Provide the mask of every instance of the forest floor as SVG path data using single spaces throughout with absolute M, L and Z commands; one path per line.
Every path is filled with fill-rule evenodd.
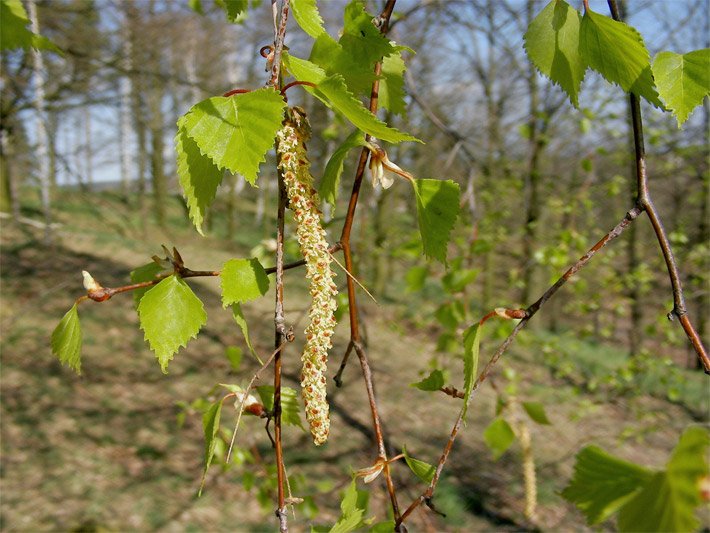
M 192 269 L 218 269 L 228 257 L 249 257 L 248 236 L 238 242 L 200 237 L 183 222 L 177 208 L 166 232 L 152 225 L 141 231 L 139 219 L 126 216 L 122 204 L 107 197 L 91 208 L 79 200 L 63 202 L 54 247 L 43 246 L 41 232 L 33 227 L 3 222 L 1 237 L 1 392 L 2 466 L 0 472 L 0 528 L 4 531 L 276 531 L 268 474 L 272 462 L 271 447 L 261 419 L 245 418 L 237 439 L 237 464 L 226 470 L 214 465 L 208 474 L 203 495 L 197 497 L 203 466 L 204 446 L 199 398 L 208 397 L 217 383 L 246 384 L 257 369 L 229 312 L 222 310 L 217 279 L 189 281 L 205 304 L 209 322 L 200 336 L 177 354 L 165 376 L 143 340 L 131 296 L 122 294 L 103 304 L 85 303 L 79 309 L 84 336 L 81 377 L 56 362 L 48 346 L 51 331 L 81 293 L 81 270 L 87 270 L 106 287 L 126 284 L 131 270 L 150 261 L 163 244 L 176 246 Z M 688 388 L 700 392 L 672 402 L 659 394 L 617 393 L 601 386 L 593 391 L 553 371 L 543 361 L 535 334 L 523 334 L 492 377 L 498 389 L 506 387 L 502 367 L 519 375 L 518 398 L 544 403 L 551 425 L 530 424 L 538 479 L 537 526 L 546 531 L 586 531 L 582 515 L 558 495 L 571 477 L 575 453 L 592 442 L 628 460 L 661 469 L 686 426 L 707 420 L 709 395 L 702 375 L 684 374 Z M 458 401 L 444 395 L 412 389 L 435 352 L 435 334 L 412 330 L 400 319 L 396 305 L 378 306 L 363 299 L 367 341 L 386 436 L 393 451 L 405 447 L 413 457 L 435 464 L 457 414 Z M 467 426 L 457 441 L 434 501 L 446 518 L 423 508 L 412 516 L 411 531 L 514 531 L 530 529 L 523 517 L 524 499 L 519 446 L 515 444 L 495 462 L 481 435 L 495 415 L 496 393 L 487 381 L 473 399 Z M 356 357 L 345 370 L 343 388 L 329 387 L 332 416 L 330 441 L 320 449 L 313 446 L 308 433 L 287 425 L 285 432 L 285 458 L 293 495 L 307 499 L 289 518 L 292 531 L 308 531 L 312 525 L 332 525 L 339 516 L 339 494 L 350 481 L 350 471 L 371 465 L 376 455 L 365 393 Z M 286 274 L 287 321 L 296 322 L 297 341 L 285 351 L 286 385 L 296 388 L 306 299 L 299 269 Z M 255 348 L 265 358 L 273 346 L 272 289 L 265 299 L 243 306 Z M 400 461 L 393 468 L 401 505 L 405 506 L 425 488 Z M 386 493 L 381 478 L 369 485 L 371 516 L 386 520 Z M 329 366 L 337 368 L 347 341 L 347 327 L 339 325 Z M 230 346 L 238 346 L 246 353 L 237 372 L 224 354 Z M 454 387 L 462 387 L 462 369 L 454 360 L 449 365 Z M 222 424 L 227 437 L 236 418 L 225 403 Z M 483 361 L 494 351 L 494 341 L 482 344 Z M 584 347 L 606 357 L 605 346 Z M 266 374 L 259 384 L 270 383 Z M 610 521 L 602 529 L 614 529 Z

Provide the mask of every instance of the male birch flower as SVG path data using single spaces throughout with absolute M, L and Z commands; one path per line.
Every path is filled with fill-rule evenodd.
M 305 142 L 310 136 L 310 129 L 304 111 L 295 107 L 290 110 L 281 130 L 277 134 L 277 150 L 279 157 L 279 165 L 297 226 L 297 237 L 301 251 L 306 261 L 306 275 L 309 280 L 312 302 L 309 312 L 310 322 L 305 331 L 306 339 L 302 359 L 301 383 L 306 415 L 315 444 L 320 445 L 326 441 L 329 430 L 329 408 L 326 398 L 326 378 L 327 350 L 332 347 L 331 338 L 334 331 L 337 288 L 333 281 L 334 274 L 330 267 L 331 259 L 325 232 L 321 225 L 320 200 L 314 187 L 306 152 Z

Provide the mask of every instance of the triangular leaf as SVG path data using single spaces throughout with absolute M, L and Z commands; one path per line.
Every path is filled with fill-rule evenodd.
M 437 391 L 444 387 L 445 383 L 443 372 L 438 369 L 432 371 L 428 377 L 418 382 L 410 384 L 410 387 L 414 387 L 424 391 Z
M 341 146 L 336 149 L 327 163 L 319 189 L 320 197 L 335 207 L 337 199 L 340 178 L 343 171 L 344 161 L 349 151 L 353 148 L 365 145 L 365 136 L 362 131 L 356 130 L 345 140 Z
M 260 163 L 264 162 L 267 151 L 273 146 L 276 133 L 281 127 L 284 109 L 286 105 L 281 94 L 270 88 L 263 88 L 247 93 L 234 95 L 229 97 L 213 97 L 196 104 L 179 120 L 186 132 L 197 144 L 202 154 L 208 156 L 216 166 L 244 176 L 251 184 L 255 184 Z
M 323 19 L 321 17 L 316 4 L 316 0 L 291 0 L 290 5 L 294 18 L 303 31 L 316 40 L 320 34 L 325 32 Z
M 243 334 L 246 343 L 252 355 L 259 363 L 263 365 L 263 362 L 258 355 L 253 346 L 251 342 L 247 322 L 243 314 L 240 304 L 234 304 L 230 307 L 232 308 L 233 317 L 235 321 L 240 328 Z
M 683 55 L 667 51 L 657 54 L 654 60 L 652 69 L 659 95 L 667 107 L 676 117 L 678 126 L 685 122 L 695 107 L 702 104 L 704 98 L 710 94 L 710 48 L 696 50 Z
M 269 279 L 261 263 L 255 258 L 249 259 L 231 259 L 224 263 L 220 275 L 220 281 L 222 292 L 222 303 L 225 308 L 234 303 L 240 303 L 256 299 L 266 294 L 269 288 Z
M 546 414 L 545 409 L 543 404 L 539 402 L 522 402 L 522 406 L 530 418 L 535 422 L 539 424 L 546 425 L 552 425 L 548 418 Z
M 707 448 L 710 443 L 710 437 L 705 429 L 698 427 L 691 427 L 684 432 L 669 461 L 665 472 L 657 473 L 636 496 L 621 508 L 618 518 L 619 531 L 655 531 L 659 532 L 674 531 L 696 531 L 700 525 L 695 513 L 696 508 L 702 504 L 699 487 L 700 479 L 708 475 Z
M 131 282 L 135 284 L 154 280 L 156 276 L 162 272 L 163 268 L 155 262 L 152 262 L 139 267 L 131 271 L 130 276 Z M 137 308 L 143 295 L 153 287 L 145 287 L 133 291 L 134 306 Z
M 572 104 L 578 108 L 578 96 L 587 66 L 580 54 L 579 46 L 581 15 L 563 0 L 552 0 L 535 18 L 530 24 L 524 36 L 524 46 L 529 58 L 541 73 L 559 85 L 568 95 Z
M 420 460 L 413 458 L 407 453 L 406 446 L 404 446 L 402 451 L 407 465 L 417 477 L 426 483 L 431 483 L 436 471 L 435 466 Z
M 414 180 L 417 205 L 418 223 L 422 239 L 424 252 L 426 256 L 446 263 L 447 248 L 451 231 L 459 212 L 459 205 L 460 189 L 458 184 L 451 180 L 421 179 Z
M 203 415 L 203 428 L 205 440 L 205 455 L 204 460 L 205 464 L 198 495 L 201 495 L 205 483 L 206 475 L 214 456 L 217 442 L 220 425 L 220 420 L 223 398 L 213 404 Z
M 210 206 L 215 197 L 217 189 L 223 178 L 224 172 L 215 165 L 210 158 L 202 154 L 196 142 L 188 136 L 184 126 L 185 115 L 178 122 L 178 132 L 175 138 L 175 147 L 177 155 L 177 173 L 188 207 L 190 217 L 198 232 L 203 236 L 202 225 L 206 209 Z
M 404 141 L 421 141 L 410 135 L 399 131 L 386 125 L 361 104 L 348 90 L 343 77 L 338 74 L 327 77 L 325 71 L 317 65 L 309 61 L 297 58 L 285 53 L 283 59 L 288 69 L 295 78 L 300 81 L 307 81 L 316 85 L 318 89 L 306 88 L 327 105 L 341 113 L 357 127 L 370 135 L 388 142 L 397 143 Z
M 140 326 L 143 331 L 151 349 L 155 352 L 163 372 L 167 374 L 167 365 L 179 348 L 185 346 L 188 341 L 196 336 L 207 319 L 203 304 L 181 277 L 172 274 L 146 292 L 142 298 L 138 307 Z
M 509 423 L 505 420 L 501 418 L 495 418 L 484 431 L 483 435 L 485 443 L 492 452 L 493 456 L 496 460 L 508 449 L 515 439 L 515 435 Z
M 653 472 L 636 464 L 625 461 L 613 456 L 596 446 L 590 446 L 584 448 L 577 454 L 573 478 L 568 486 L 560 493 L 564 498 L 573 503 L 584 513 L 590 525 L 599 523 L 608 518 L 633 497 L 653 476 Z
M 355 479 L 354 479 L 345 491 L 340 505 L 341 509 L 341 516 L 334 526 L 329 531 L 329 533 L 348 533 L 357 529 L 363 525 L 363 516 L 365 512 L 365 506 L 361 503 L 364 498 L 361 491 L 358 490 Z
M 305 431 L 300 416 L 300 404 L 298 400 L 298 393 L 295 389 L 288 387 L 281 387 L 281 398 L 282 422 L 291 425 L 296 426 Z M 274 387 L 271 385 L 264 385 L 256 388 L 264 406 L 267 411 L 273 410 L 274 396 Z
M 628 25 L 588 10 L 583 15 L 580 31 L 580 51 L 585 63 L 598 72 L 608 81 L 619 85 L 624 91 L 633 93 L 644 98 L 656 107 L 664 108 L 656 91 L 650 65 L 649 54 L 638 31 Z
M 464 387 L 463 410 L 462 418 L 465 424 L 465 419 L 471 394 L 477 377 L 477 373 L 479 358 L 481 327 L 481 323 L 476 323 L 465 330 L 463 335 L 464 351 Z
M 81 358 L 82 334 L 76 302 L 72 307 L 63 317 L 52 333 L 51 338 L 51 346 L 53 354 L 59 359 L 61 363 L 66 365 L 73 369 L 77 374 L 81 374 Z

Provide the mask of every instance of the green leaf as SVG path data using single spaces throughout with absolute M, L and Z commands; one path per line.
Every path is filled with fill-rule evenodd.
M 326 166 L 320 185 L 319 192 L 322 199 L 328 202 L 335 207 L 339 188 L 339 183 L 344 167 L 344 161 L 349 151 L 353 148 L 365 145 L 365 136 L 362 131 L 356 130 L 345 140 L 341 146 L 337 148 L 330 158 Z
M 222 294 L 222 303 L 225 308 L 234 303 L 240 303 L 256 299 L 266 294 L 269 288 L 269 278 L 260 262 L 255 258 L 249 259 L 231 259 L 224 263 L 220 275 Z
M 350 122 L 363 131 L 375 137 L 391 143 L 398 143 L 404 141 L 420 141 L 414 137 L 390 127 L 380 120 L 367 109 L 349 92 L 342 76 L 338 74 L 327 77 L 325 71 L 317 65 L 309 61 L 297 58 L 285 53 L 283 59 L 288 69 L 295 78 L 300 81 L 306 81 L 317 85 L 317 90 L 306 86 L 306 89 L 326 104 L 344 115 Z
M 374 62 L 370 62 L 366 57 L 352 55 L 354 51 L 345 48 L 326 33 L 322 33 L 315 41 L 308 60 L 322 68 L 326 76 L 339 75 L 344 79 L 347 89 L 357 97 L 368 94 L 376 77 L 374 71 Z
M 580 51 L 585 62 L 610 82 L 617 84 L 625 91 L 633 93 L 644 98 L 656 107 L 664 108 L 656 91 L 650 65 L 649 54 L 638 31 L 623 23 L 588 10 L 583 15 L 580 31 Z
M 380 522 L 373 524 L 368 531 L 371 533 L 392 533 L 395 529 L 396 523 L 392 519 L 388 521 Z
M 424 252 L 427 257 L 436 259 L 446 264 L 447 248 L 451 231 L 459 212 L 459 202 L 460 192 L 459 185 L 451 180 L 421 179 L 415 179 L 414 183 L 417 206 L 418 222 L 422 240 Z
M 548 418 L 546 414 L 545 409 L 543 404 L 539 402 L 522 402 L 522 406 L 530 418 L 535 422 L 542 425 L 552 425 Z
M 204 11 L 202 5 L 201 0 L 188 0 L 188 7 L 192 10 L 198 14 L 203 15 L 204 15 Z
M 424 391 L 437 391 L 444 387 L 445 383 L 444 375 L 442 371 L 438 369 L 432 371 L 428 377 L 416 383 L 412 383 L 408 386 L 417 388 Z
M 625 461 L 613 456 L 596 446 L 587 446 L 577 454 L 573 478 L 568 486 L 560 493 L 564 498 L 573 503 L 585 514 L 588 524 L 597 524 L 607 519 L 633 497 L 653 476 L 653 472 L 636 464 Z
M 177 155 L 177 173 L 187 204 L 190 218 L 199 233 L 203 236 L 202 225 L 206 209 L 210 206 L 215 197 L 217 189 L 223 179 L 224 171 L 215 165 L 210 158 L 202 154 L 196 142 L 188 136 L 185 127 L 186 114 L 178 120 L 178 132 L 175 138 L 175 147 Z
M 432 465 L 423 461 L 413 458 L 407 453 L 406 446 L 404 446 L 402 451 L 406 462 L 408 466 L 417 477 L 426 483 L 431 483 L 434 477 L 436 470 L 436 468 Z
M 524 36 L 524 47 L 530 60 L 542 74 L 546 76 L 561 87 L 569 97 L 573 106 L 578 107 L 578 96 L 587 66 L 580 54 L 579 47 L 581 14 L 562 0 L 552 0 L 535 18 L 530 24 Z
M 54 355 L 59 359 L 61 363 L 66 365 L 73 369 L 77 374 L 81 375 L 81 356 L 82 334 L 76 302 L 72 307 L 63 317 L 52 333 L 51 338 L 51 348 Z
M 515 439 L 515 435 L 509 423 L 502 418 L 495 418 L 484 431 L 484 441 L 493 454 L 495 461 L 508 449 Z
M 620 510 L 618 518 L 619 531 L 655 531 L 659 532 L 672 531 L 698 531 L 699 524 L 695 511 L 702 503 L 699 486 L 700 479 L 708 475 L 707 448 L 710 443 L 710 436 L 706 430 L 700 427 L 690 427 L 684 432 L 667 465 L 666 471 L 655 474 L 642 490 Z
M 387 110 L 396 115 L 404 116 L 406 113 L 406 108 L 404 84 L 404 74 L 406 67 L 400 51 L 395 54 L 387 56 L 383 59 L 381 73 L 382 78 L 379 85 L 379 106 Z
M 239 347 L 235 346 L 227 346 L 225 350 L 225 356 L 228 360 L 233 371 L 238 371 L 240 367 L 243 353 Z
M 214 457 L 216 444 L 218 439 L 218 435 L 220 426 L 220 420 L 223 398 L 213 404 L 203 415 L 203 428 L 205 439 L 205 455 L 204 460 L 205 464 L 198 494 L 200 497 L 204 486 L 207 472 Z
M 262 361 L 253 347 L 250 338 L 247 322 L 243 314 L 240 304 L 234 304 L 230 307 L 232 308 L 233 317 L 235 321 L 240 328 L 243 334 L 246 343 L 252 355 L 259 363 L 263 365 Z
M 330 529 L 330 533 L 348 533 L 357 529 L 363 525 L 363 516 L 365 512 L 364 504 L 361 508 L 359 504 L 365 497 L 361 494 L 365 491 L 358 491 L 355 479 L 353 480 L 344 493 L 341 502 L 341 516 L 334 526 Z
M 235 23 L 243 21 L 248 8 L 248 0 L 215 0 L 215 2 L 222 7 L 229 21 Z
M 294 18 L 303 31 L 316 40 L 320 34 L 325 33 L 324 23 L 321 17 L 316 4 L 316 0 L 291 0 L 290 5 Z
M 135 284 L 155 280 L 155 277 L 163 271 L 163 268 L 155 262 L 152 262 L 137 268 L 130 273 L 131 282 Z M 143 295 L 152 287 L 145 287 L 133 291 L 134 306 L 137 308 Z
M 429 268 L 426 266 L 414 266 L 408 270 L 405 276 L 405 280 L 407 284 L 407 292 L 416 292 L 421 290 L 424 286 L 429 273 Z
M 20 0 L 0 0 L 0 50 L 7 50 L 19 48 L 27 49 L 32 48 L 39 50 L 45 49 L 63 55 L 62 50 L 46 37 L 34 33 L 26 27 L 30 24 L 28 16 L 22 3 Z
M 481 323 L 476 323 L 465 330 L 463 335 L 464 351 L 464 386 L 463 413 L 462 420 L 466 423 L 465 419 L 471 394 L 477 377 L 477 373 L 479 358 L 481 327 Z
M 276 133 L 281 127 L 284 109 L 286 105 L 281 94 L 271 88 L 263 88 L 247 93 L 234 95 L 229 97 L 213 97 L 196 104 L 179 120 L 186 132 L 197 144 L 201 153 L 209 157 L 218 168 L 228 170 L 233 173 L 243 175 L 251 184 L 255 184 L 260 163 L 264 162 L 266 153 L 273 146 Z
M 146 292 L 139 303 L 138 310 L 140 325 L 151 348 L 155 352 L 163 372 L 167 374 L 167 365 L 179 348 L 185 346 L 188 341 L 196 336 L 201 328 L 206 322 L 206 315 L 203 304 L 186 283 L 183 279 L 173 274 L 166 278 Z
M 281 387 L 281 400 L 282 422 L 294 426 L 298 427 L 305 431 L 305 429 L 301 421 L 300 414 L 300 405 L 298 399 L 298 393 L 295 389 L 288 387 Z M 274 387 L 271 385 L 264 385 L 256 388 L 264 406 L 267 411 L 273 410 L 274 398 Z
M 684 123 L 695 107 L 701 105 L 704 98 L 710 94 L 710 48 L 696 50 L 682 55 L 667 51 L 661 52 L 655 56 L 652 68 L 659 94 L 666 106 L 676 117 L 679 128 Z

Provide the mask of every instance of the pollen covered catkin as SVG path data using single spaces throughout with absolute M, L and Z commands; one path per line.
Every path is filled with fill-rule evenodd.
M 309 312 L 310 322 L 305 331 L 306 342 L 302 356 L 301 386 L 306 415 L 315 445 L 321 445 L 326 441 L 329 433 L 329 408 L 326 398 L 326 379 L 327 351 L 332 346 L 331 339 L 336 323 L 335 316 L 337 288 L 332 279 L 334 275 L 330 267 L 331 259 L 325 232 L 321 224 L 320 199 L 313 185 L 313 178 L 310 173 L 305 143 L 310 136 L 310 127 L 302 109 L 295 107 L 290 109 L 281 129 L 277 134 L 277 150 L 279 158 L 279 165 L 287 192 L 290 206 L 297 226 L 297 238 L 306 263 L 306 275 L 309 280 L 312 302 Z

